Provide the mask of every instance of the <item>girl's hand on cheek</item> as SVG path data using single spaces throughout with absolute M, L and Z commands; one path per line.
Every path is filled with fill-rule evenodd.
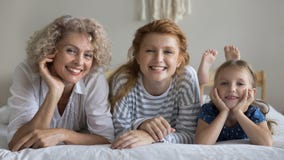
M 212 88 L 211 93 L 210 91 L 210 96 L 212 101 L 216 106 L 219 111 L 220 111 L 224 110 L 229 111 L 229 109 L 221 98 L 220 98 L 217 88 Z
M 236 107 L 233 108 L 233 112 L 235 112 L 239 110 L 243 113 L 246 112 L 249 106 L 253 101 L 251 101 L 252 99 L 251 93 L 253 93 L 248 89 L 246 88 L 244 91 L 243 97 L 241 98 L 239 102 L 236 106 Z
M 255 101 L 255 97 L 254 90 L 252 89 L 248 89 L 248 103 L 250 104 L 254 102 Z

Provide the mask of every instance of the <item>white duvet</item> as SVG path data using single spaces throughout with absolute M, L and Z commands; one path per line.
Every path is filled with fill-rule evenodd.
M 34 160 L 76 160 L 80 159 L 85 160 L 93 159 L 104 160 L 156 160 L 160 159 L 163 160 L 189 160 L 187 159 L 198 160 L 239 160 L 284 160 L 284 116 L 271 107 L 268 117 L 276 121 L 279 125 L 274 127 L 275 134 L 273 137 L 273 147 L 258 146 L 249 144 L 245 140 L 228 141 L 220 143 L 216 145 L 207 145 L 185 144 L 174 144 L 160 143 L 138 147 L 133 149 L 114 150 L 110 148 L 110 145 L 95 145 L 91 146 L 75 145 L 59 145 L 51 147 L 39 149 L 25 149 L 18 152 L 12 152 L 7 150 L 6 129 L 8 120 L 4 118 L 8 114 L 6 109 L 0 108 L 0 160 Z

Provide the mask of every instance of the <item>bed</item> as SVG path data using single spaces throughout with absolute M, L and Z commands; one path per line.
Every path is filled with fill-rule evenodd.
M 76 160 L 81 159 L 86 160 L 90 159 L 113 160 L 152 160 L 150 159 L 159 160 L 183 160 L 187 159 L 210 160 L 231 160 L 235 159 L 246 160 L 284 160 L 284 116 L 272 106 L 270 106 L 270 111 L 267 116 L 269 118 L 277 122 L 278 126 L 274 126 L 273 146 L 271 147 L 252 145 L 245 140 L 235 140 L 222 142 L 215 145 L 180 144 L 159 143 L 138 147 L 131 149 L 125 149 L 119 150 L 111 149 L 109 144 L 107 145 L 95 145 L 91 146 L 81 145 L 58 145 L 56 146 L 38 149 L 25 149 L 18 152 L 12 152 L 7 149 L 7 141 L 6 139 L 7 127 L 9 116 L 9 109 L 6 105 L 0 108 L 0 160 L 18 160 L 28 159 L 26 160 L 34 159 L 38 160 L 42 159 L 47 160 L 63 160 L 61 159 Z M 263 91 L 263 85 L 265 88 L 265 74 L 263 73 L 258 80 L 258 85 Z M 265 94 L 261 94 L 261 96 L 265 96 Z

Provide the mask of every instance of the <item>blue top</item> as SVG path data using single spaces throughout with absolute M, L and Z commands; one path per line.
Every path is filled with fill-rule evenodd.
M 223 126 L 223 127 L 217 141 L 221 141 L 237 139 L 246 139 L 248 138 L 246 134 L 243 130 L 239 124 L 234 125 L 236 126 L 231 127 L 227 127 Z M 201 109 L 198 118 L 199 118 L 203 120 L 209 124 L 214 120 L 219 113 L 219 111 L 216 107 L 212 102 L 211 102 L 204 104 Z M 261 122 L 266 121 L 266 119 L 265 117 L 258 107 L 251 105 L 250 105 L 248 109 L 244 114 L 251 120 L 255 123 L 258 124 Z

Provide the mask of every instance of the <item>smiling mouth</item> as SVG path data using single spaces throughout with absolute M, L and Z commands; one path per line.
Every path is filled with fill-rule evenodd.
M 151 66 L 149 67 L 151 70 L 158 71 L 163 71 L 167 69 L 167 67 L 159 66 Z
M 237 100 L 239 98 L 236 96 L 226 96 L 225 99 L 230 100 Z
M 66 67 L 67 70 L 75 74 L 78 74 L 82 72 L 82 69 L 78 69 L 74 68 Z

